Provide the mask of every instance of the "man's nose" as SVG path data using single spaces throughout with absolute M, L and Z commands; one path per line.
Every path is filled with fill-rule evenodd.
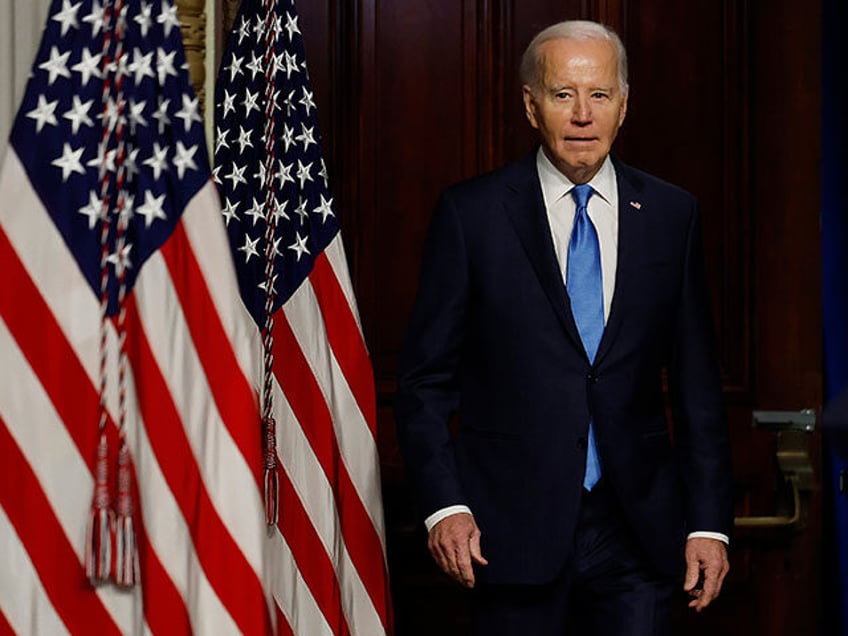
M 574 124 L 585 125 L 591 122 L 591 107 L 588 99 L 581 97 L 577 97 L 574 104 L 574 108 L 572 112 L 572 120 Z

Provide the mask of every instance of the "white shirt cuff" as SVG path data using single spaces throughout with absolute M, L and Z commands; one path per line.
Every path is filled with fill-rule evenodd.
M 466 513 L 471 514 L 471 511 L 469 507 L 465 505 L 452 505 L 438 510 L 426 518 L 424 521 L 428 534 L 436 524 L 448 516 L 459 513 Z
M 727 545 L 729 545 L 729 537 L 726 535 L 721 533 L 704 531 L 697 531 L 688 534 L 687 539 L 696 538 L 708 538 L 715 539 L 721 541 Z

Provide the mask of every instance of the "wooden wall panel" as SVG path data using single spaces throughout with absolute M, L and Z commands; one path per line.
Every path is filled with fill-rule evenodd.
M 750 239 L 747 225 L 749 200 L 747 176 L 749 105 L 747 95 L 746 61 L 748 53 L 746 2 L 727 0 L 713 3 L 627 3 L 624 34 L 630 55 L 630 85 L 629 112 L 616 149 L 626 161 L 688 190 L 697 196 L 701 207 L 708 272 L 727 393 L 743 393 L 750 389 Z
M 298 4 L 318 108 L 325 152 L 378 389 L 378 422 L 391 568 L 401 635 L 468 633 L 462 594 L 431 564 L 398 453 L 391 409 L 397 355 L 416 289 L 420 251 L 438 192 L 450 183 L 524 156 L 535 144 L 535 135 L 524 118 L 517 71 L 522 51 L 539 28 L 566 18 L 593 18 L 617 28 L 629 50 L 631 90 L 628 116 L 615 149 L 625 161 L 687 188 L 700 199 L 710 288 L 712 293 L 725 390 L 733 429 L 740 514 L 769 514 L 775 505 L 773 436 L 750 429 L 751 409 L 818 407 L 821 402 L 818 290 L 817 252 L 819 0 L 800 13 L 792 0 L 691 2 L 659 0 L 430 0 L 421 3 L 390 0 L 316 0 Z M 815 633 L 815 578 L 815 553 L 817 504 L 812 501 L 810 534 L 743 538 L 736 544 L 731 581 L 720 606 L 695 620 L 684 612 L 677 620 L 682 634 Z M 796 584 L 806 591 L 796 612 L 780 581 Z M 765 571 L 775 582 L 768 588 L 756 574 Z

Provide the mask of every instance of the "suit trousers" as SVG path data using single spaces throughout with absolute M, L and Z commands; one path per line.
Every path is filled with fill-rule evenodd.
M 664 636 L 670 635 L 669 614 L 677 582 L 659 577 L 645 560 L 624 521 L 614 496 L 602 480 L 591 492 L 584 491 L 574 542 L 574 553 L 571 561 L 554 581 L 541 585 L 506 585 L 480 584 L 472 594 L 472 615 L 475 634 L 482 636 Z

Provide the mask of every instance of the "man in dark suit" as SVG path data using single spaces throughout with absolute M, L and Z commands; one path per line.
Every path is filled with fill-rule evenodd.
M 439 199 L 425 249 L 418 295 L 401 357 L 396 409 L 400 445 L 428 527 L 430 551 L 443 570 L 473 591 L 474 622 L 478 634 L 660 634 L 668 632 L 668 613 L 679 585 L 690 595 L 689 605 L 699 611 L 716 599 L 729 566 L 726 547 L 732 526 L 732 478 L 728 435 L 715 356 L 696 200 L 685 191 L 623 164 L 608 154 L 627 110 L 626 54 L 617 35 L 598 23 L 575 21 L 550 26 L 532 41 L 522 61 L 523 96 L 529 123 L 540 132 L 541 147 L 524 161 L 449 188 Z M 674 426 L 667 426 L 663 373 L 666 377 Z M 457 432 L 451 436 L 450 419 L 458 412 Z

